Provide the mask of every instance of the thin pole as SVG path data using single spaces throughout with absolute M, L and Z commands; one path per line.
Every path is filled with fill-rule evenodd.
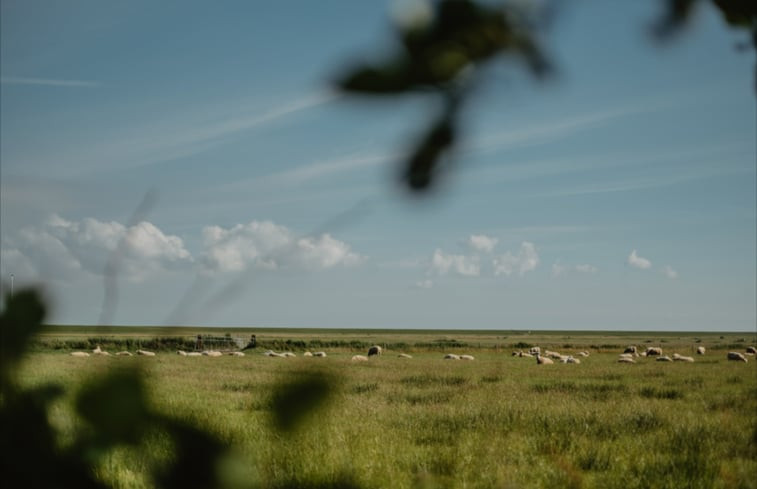
M 13 297 L 14 285 L 14 274 L 10 274 L 10 294 L 11 298 Z

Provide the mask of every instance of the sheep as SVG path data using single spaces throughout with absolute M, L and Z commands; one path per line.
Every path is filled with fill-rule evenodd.
M 659 357 L 655 360 L 657 361 L 662 362 L 672 362 L 673 360 L 668 356 L 658 356 Z
M 288 352 L 283 352 L 282 355 L 286 357 L 296 357 L 296 355 L 292 352 L 286 351 Z
M 270 357 L 284 358 L 287 356 L 282 353 L 279 353 L 275 352 L 272 350 L 268 350 L 262 353 L 264 354 L 262 355 Z
M 229 355 L 232 356 L 241 357 L 245 356 L 245 353 L 240 351 L 233 351 L 235 352 L 230 352 Z
M 91 355 L 87 352 L 79 351 L 75 351 L 70 353 L 70 356 L 79 357 L 88 357 Z
M 155 352 L 148 351 L 139 349 L 136 353 L 138 354 L 136 355 L 149 356 L 154 356 L 156 355 Z
M 320 352 L 315 352 L 312 354 L 314 358 L 315 357 L 327 357 L 327 356 L 326 352 L 322 351 L 318 351 Z
M 127 351 L 121 351 L 119 352 L 118 352 L 114 355 L 121 356 L 133 356 L 133 354 Z
M 460 356 L 459 356 L 455 354 L 449 353 L 444 356 L 444 359 L 449 360 L 460 360 Z
M 696 350 L 696 353 L 699 355 L 704 355 L 706 350 L 704 346 L 698 346 Z
M 209 351 L 203 351 L 202 354 L 203 356 L 218 357 L 222 356 L 223 354 L 222 352 L 218 351 L 211 350 Z
M 382 353 L 382 347 L 378 345 L 374 345 L 369 348 L 367 355 L 368 357 L 376 355 L 376 356 L 380 356 Z
M 742 354 L 739 352 L 730 351 L 732 352 L 728 352 L 727 356 L 728 360 L 739 361 L 746 363 L 748 362 L 747 358 Z
M 579 364 L 581 363 L 580 359 L 575 358 L 572 356 L 568 356 L 564 362 L 565 363 L 575 364 Z
M 552 351 L 546 350 L 545 349 L 544 355 L 553 359 L 555 359 L 560 360 L 562 356 L 560 353 Z
M 616 361 L 619 363 L 636 363 L 634 359 L 632 357 L 620 356 L 618 360 Z
M 582 351 L 577 353 L 579 354 L 577 355 L 584 357 L 588 357 L 590 355 L 588 351 Z
M 512 356 L 516 357 L 516 356 L 518 357 L 522 355 L 524 353 L 521 351 L 514 351 L 513 353 L 512 351 Z
M 538 351 L 535 356 L 536 356 L 536 360 L 537 364 L 541 365 L 548 364 L 553 364 L 554 362 L 553 360 L 548 357 L 542 357 L 540 353 Z
M 673 360 L 675 361 L 694 362 L 694 358 L 689 356 L 683 356 L 676 353 L 674 353 L 673 356 Z
M 630 354 L 636 356 L 638 356 L 638 351 L 636 346 L 632 345 L 627 347 L 626 348 L 623 353 L 626 354 Z
M 410 359 L 414 358 L 410 355 L 405 353 L 400 353 L 399 355 L 398 353 L 398 358 Z
M 313 355 L 313 353 L 309 351 L 305 351 L 303 354 L 304 357 L 312 357 Z
M 358 362 L 368 361 L 368 357 L 364 355 L 361 355 L 357 354 L 359 355 L 354 355 L 351 359 L 351 361 Z
M 180 356 L 187 356 L 187 352 L 186 352 L 182 350 L 178 350 L 177 353 Z
M 749 355 L 757 355 L 757 348 L 756 348 L 752 346 L 748 346 L 747 348 L 746 346 L 746 354 Z
M 189 352 L 188 351 L 187 356 L 191 356 L 195 357 L 198 356 L 202 356 L 202 353 L 200 352 L 195 351 L 193 352 Z
M 464 355 L 460 355 L 460 359 L 463 360 L 474 360 L 474 356 L 466 354 Z
M 660 347 L 648 347 L 646 351 L 646 356 L 661 356 L 662 354 L 662 348 Z
M 621 353 L 623 354 L 619 354 L 619 358 L 622 358 L 633 359 L 633 354 L 629 353 Z
M 529 353 L 533 356 L 541 352 L 541 351 L 540 347 L 536 346 L 530 348 Z

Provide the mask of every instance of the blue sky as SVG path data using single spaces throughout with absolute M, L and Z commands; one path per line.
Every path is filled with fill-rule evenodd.
M 372 59 L 392 49 L 392 3 L 346 1 L 300 2 L 35 2 L 2 0 L 0 55 L 1 264 L 3 288 L 42 283 L 52 303 L 51 323 L 396 328 L 676 330 L 754 331 L 756 326 L 756 181 L 754 52 L 733 49 L 746 35 L 728 30 L 715 11 L 703 5 L 687 32 L 663 46 L 651 39 L 648 26 L 660 13 L 658 1 L 568 1 L 543 39 L 559 70 L 553 79 L 536 83 L 514 61 L 497 62 L 464 113 L 464 138 L 436 193 L 422 198 L 411 197 L 397 185 L 398 163 L 435 108 L 427 97 L 371 100 L 354 99 L 334 92 L 330 83 L 354 61 Z M 103 308 L 107 261 L 117 263 L 117 301 L 114 309 Z

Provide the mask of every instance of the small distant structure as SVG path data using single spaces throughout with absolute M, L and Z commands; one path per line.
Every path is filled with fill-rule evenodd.
M 228 334 L 222 336 L 206 334 L 198 334 L 195 343 L 195 351 L 204 351 L 208 350 L 217 351 L 237 351 L 243 348 L 248 343 L 242 338 L 234 337 L 227 333 Z

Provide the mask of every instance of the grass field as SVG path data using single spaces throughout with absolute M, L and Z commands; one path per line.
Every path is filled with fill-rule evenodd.
M 216 332 L 211 328 L 160 329 L 47 327 L 18 371 L 19 383 L 29 388 L 52 382 L 63 385 L 67 394 L 54 403 L 49 415 L 61 446 L 69 445 L 86 426 L 72 407 L 79 391 L 92 379 L 109 372 L 138 367 L 146 380 L 151 409 L 176 415 L 213 434 L 228 450 L 217 470 L 228 487 L 319 487 L 408 488 L 435 487 L 498 488 L 521 487 L 614 488 L 757 488 L 757 362 L 727 362 L 725 353 L 755 344 L 754 333 L 614 333 L 604 332 L 281 330 L 216 330 L 245 337 L 255 332 L 260 346 L 243 357 L 180 357 L 170 349 L 169 337 L 189 345 L 197 334 Z M 148 433 L 136 446 L 118 446 L 93 467 L 99 479 L 115 487 L 153 487 L 152 470 L 172 457 L 172 444 L 158 431 Z M 662 346 L 666 353 L 692 354 L 697 345 L 708 350 L 693 363 L 663 363 L 641 357 L 637 364 L 617 364 L 617 355 L 628 344 Z M 70 357 L 68 351 L 98 343 L 110 351 L 149 342 L 157 338 L 167 339 L 156 357 Z M 535 359 L 511 357 L 512 350 L 526 349 L 531 344 L 568 354 L 587 349 L 591 354 L 579 364 L 536 365 Z M 278 412 L 299 404 L 298 385 L 306 387 L 313 378 L 323 379 L 321 404 L 307 402 L 312 393 L 302 392 L 307 411 L 299 425 L 281 427 Z M 373 342 L 387 347 L 383 356 L 358 363 L 349 359 Z M 297 352 L 297 358 L 268 358 L 261 354 L 269 345 Z M 473 354 L 475 361 L 442 360 L 445 352 Z M 326 350 L 327 358 L 304 358 L 303 349 Z M 399 352 L 411 353 L 412 359 L 397 358 Z

